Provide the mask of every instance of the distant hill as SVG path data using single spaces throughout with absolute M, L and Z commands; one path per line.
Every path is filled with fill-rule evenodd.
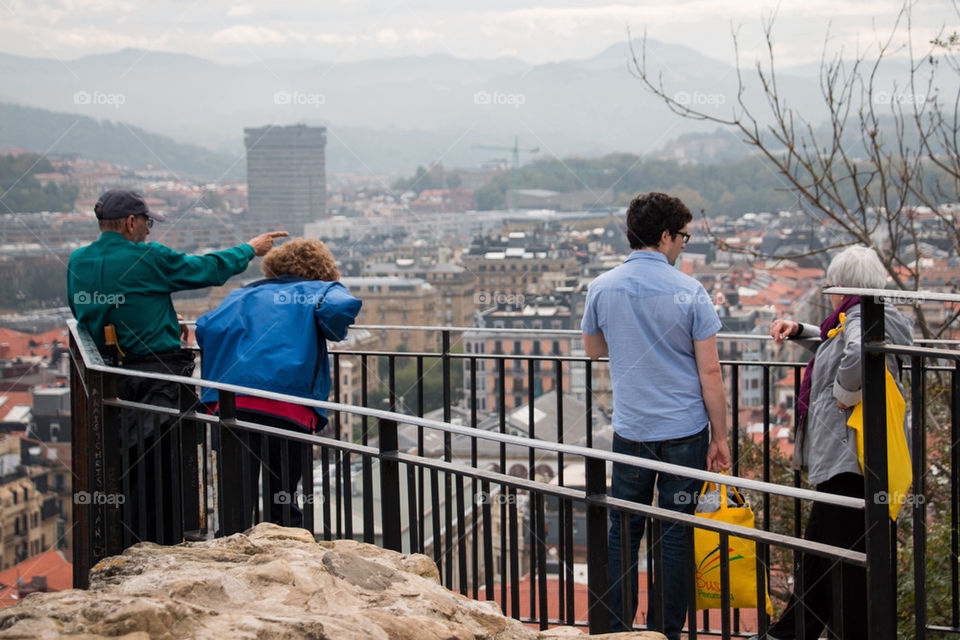
M 712 131 L 713 127 L 682 120 L 646 92 L 629 70 L 629 47 L 624 41 L 588 59 L 533 65 L 511 58 L 475 60 L 439 55 L 344 62 L 305 60 L 271 60 L 249 65 L 230 65 L 179 54 L 131 50 L 64 61 L 0 54 L 0 101 L 124 122 L 188 143 L 241 155 L 243 127 L 301 123 L 326 125 L 329 129 L 328 170 L 400 174 L 438 159 L 448 166 L 468 166 L 508 154 L 475 149 L 476 145 L 510 145 L 518 135 L 522 146 L 540 148 L 539 158 L 605 154 L 616 150 L 645 155 L 685 131 Z M 723 105 L 733 105 L 735 73 L 732 67 L 685 47 L 648 41 L 651 59 L 669 68 L 664 80 L 673 90 L 689 93 L 692 100 L 723 95 Z M 785 93 L 806 104 L 817 97 L 816 80 L 782 78 Z
M 128 49 L 69 61 L 0 54 L 0 101 L 119 122 L 159 134 L 184 145 L 177 167 L 194 166 L 215 178 L 239 157 L 233 175 L 243 175 L 243 128 L 301 123 L 328 126 L 327 171 L 405 175 L 415 167 L 439 161 L 448 166 L 473 166 L 494 158 L 509 159 L 509 153 L 476 148 L 480 146 L 510 146 L 517 135 L 522 147 L 539 148 L 538 154 L 524 155 L 522 162 L 578 155 L 596 157 L 615 152 L 660 155 L 666 143 L 688 133 L 712 134 L 716 125 L 682 119 L 644 89 L 630 66 L 644 44 L 619 42 L 589 58 L 533 65 L 516 59 L 471 60 L 442 54 L 347 62 L 275 58 L 248 65 L 223 64 L 187 55 Z M 647 40 L 647 62 L 654 75 L 662 78 L 665 91 L 682 101 L 726 117 L 738 102 L 736 69 L 725 61 L 711 59 L 688 47 Z M 816 70 L 807 66 L 779 71 L 777 86 L 783 100 L 816 126 L 826 115 Z M 743 60 L 744 101 L 761 119 L 768 111 L 750 60 Z M 893 92 L 895 78 L 903 82 L 906 69 L 901 61 L 892 61 L 879 69 L 875 84 L 878 91 Z M 686 159 L 706 159 L 719 151 L 714 141 L 707 141 L 699 152 L 694 141 L 686 140 L 682 151 Z M 135 150 L 131 163 L 157 162 L 149 158 L 153 143 L 144 144 L 135 139 L 119 146 Z M 31 139 L 53 144 L 75 117 L 68 122 L 32 132 Z M 937 87 L 945 96 L 954 90 L 958 78 L 944 72 Z M 4 116 L 3 130 L 16 133 L 21 125 Z M 215 156 L 200 158 L 198 147 L 215 150 Z M 47 146 L 31 144 L 30 149 L 43 152 Z
M 54 112 L 11 104 L 0 103 L 0 148 L 17 147 L 40 153 L 77 153 L 92 160 L 105 161 L 134 168 L 149 164 L 168 169 L 180 175 L 214 180 L 223 177 L 245 177 L 245 159 L 242 154 L 236 158 L 194 145 L 179 143 L 165 136 L 154 134 L 137 127 L 109 120 L 98 120 L 82 115 Z

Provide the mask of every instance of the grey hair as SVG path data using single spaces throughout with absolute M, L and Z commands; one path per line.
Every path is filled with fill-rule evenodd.
M 887 272 L 874 249 L 864 246 L 854 245 L 848 247 L 832 259 L 826 273 L 826 284 L 833 286 L 879 289 L 885 288 L 887 280 Z

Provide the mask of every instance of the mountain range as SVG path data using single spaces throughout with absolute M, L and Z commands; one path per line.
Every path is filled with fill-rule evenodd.
M 0 125 L 0 146 L 29 146 L 33 150 L 74 151 L 90 156 L 97 139 L 75 137 L 69 127 L 75 121 L 92 130 L 88 117 L 130 139 L 130 164 L 153 164 L 187 172 L 189 163 L 168 154 L 201 158 L 203 176 L 243 175 L 243 128 L 271 124 L 322 124 L 328 127 L 327 170 L 382 174 L 409 173 L 415 165 L 439 161 L 449 166 L 472 166 L 492 157 L 509 158 L 510 152 L 475 149 L 476 145 L 510 147 L 517 135 L 521 148 L 538 148 L 539 152 L 522 154 L 521 160 L 619 152 L 651 153 L 683 133 L 712 130 L 715 126 L 681 119 L 645 90 L 630 64 L 643 43 L 619 43 L 588 59 L 533 65 L 516 59 L 470 60 L 442 54 L 351 62 L 323 62 L 299 59 L 269 60 L 247 65 L 229 65 L 180 54 L 129 49 L 67 61 L 0 54 L 0 102 L 61 113 L 26 137 L 16 118 L 31 112 L 5 107 Z M 683 46 L 647 41 L 647 61 L 652 69 L 658 69 L 668 92 L 720 114 L 730 110 L 736 97 L 736 68 Z M 822 107 L 817 75 L 801 68 L 796 75 L 787 70 L 778 76 L 780 92 L 792 106 L 817 120 Z M 762 109 L 757 95 L 748 94 L 747 104 Z M 151 133 L 169 138 L 169 145 L 150 138 Z M 755 74 L 746 72 L 744 80 L 756 86 Z

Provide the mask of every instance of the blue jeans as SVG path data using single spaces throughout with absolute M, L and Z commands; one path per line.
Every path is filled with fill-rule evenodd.
M 662 632 L 671 640 L 679 640 L 687 612 L 687 549 L 685 529 L 682 525 L 662 523 L 662 546 L 663 576 L 653 576 L 663 586 L 664 624 L 660 624 L 653 606 L 648 607 L 648 627 Z M 611 492 L 612 497 L 651 505 L 656 483 L 659 507 L 690 514 L 694 513 L 696 500 L 702 485 L 701 481 L 668 474 L 662 474 L 632 465 L 614 463 Z M 608 573 L 610 589 L 607 600 L 611 613 L 611 632 L 630 630 L 638 605 L 638 575 L 637 558 L 644 531 L 645 517 L 630 515 L 630 564 L 627 574 L 632 595 L 628 610 L 631 614 L 628 621 L 621 620 L 623 613 L 620 554 L 621 544 L 619 511 L 611 510 L 608 543 Z M 650 442 L 633 442 L 614 434 L 613 452 L 700 469 L 705 469 L 709 435 L 706 427 L 698 434 L 680 439 Z

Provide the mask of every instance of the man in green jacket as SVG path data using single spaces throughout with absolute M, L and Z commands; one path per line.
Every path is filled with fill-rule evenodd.
M 263 234 L 235 247 L 199 256 L 186 255 L 155 242 L 145 242 L 155 221 L 164 221 L 164 216 L 149 210 L 142 196 L 132 191 L 109 190 L 100 197 L 94 209 L 102 232 L 98 241 L 72 252 L 68 267 L 68 303 L 79 325 L 87 330 L 102 353 L 105 349 L 104 328 L 113 325 L 124 368 L 190 377 L 194 370 L 193 352 L 181 348 L 181 328 L 170 296 L 173 292 L 224 284 L 231 276 L 243 273 L 252 257 L 265 255 L 272 247 L 275 238 L 288 235 L 283 230 Z M 175 530 L 170 494 L 179 483 L 169 476 L 174 454 L 169 433 L 175 421 L 155 414 L 125 410 L 121 412 L 121 446 L 125 448 L 130 464 L 125 471 L 125 518 L 137 538 L 169 544 L 179 542 L 179 532 Z M 122 377 L 118 383 L 118 396 L 123 399 L 172 408 L 181 407 L 178 384 L 149 379 Z M 160 497 L 161 503 L 147 508 L 145 521 L 140 515 L 138 491 L 150 506 Z M 139 463 L 145 464 L 145 485 L 139 488 Z M 158 520 L 157 510 L 164 515 Z M 157 486 L 163 489 L 158 497 Z

